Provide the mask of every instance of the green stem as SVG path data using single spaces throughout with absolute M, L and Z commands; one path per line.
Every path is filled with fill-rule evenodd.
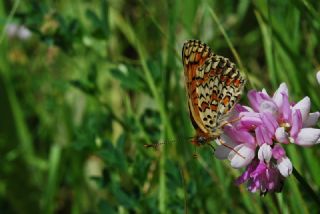
M 6 33 L 6 29 L 8 25 L 11 21 L 20 3 L 20 0 L 19 0 L 15 1 L 15 2 L 12 9 L 11 8 L 10 14 L 9 14 L 4 26 L 1 33 L 0 38 L 0 44 L 1 44 L 4 38 Z
M 54 213 L 55 206 L 54 203 L 55 197 L 57 193 L 58 189 L 59 165 L 60 165 L 62 150 L 61 146 L 57 144 L 55 144 L 51 147 L 50 151 L 49 160 L 49 167 L 48 180 L 45 197 L 45 207 L 46 213 Z
M 317 204 L 320 204 L 320 199 L 319 197 L 315 192 L 305 180 L 298 171 L 294 168 L 293 169 L 293 174 L 295 177 L 299 182 L 301 186 L 308 194 Z
M 137 37 L 134 30 L 130 24 L 130 23 L 125 20 L 114 8 L 110 8 L 110 21 L 116 24 L 126 37 L 129 42 L 133 45 L 138 53 L 140 62 L 142 67 L 142 71 L 144 75 L 146 83 L 147 83 L 152 95 L 154 99 L 157 104 L 163 126 L 163 130 L 161 135 L 161 139 L 165 139 L 167 137 L 171 139 L 175 140 L 174 136 L 175 136 L 168 116 L 165 107 L 165 100 L 160 92 L 157 88 L 155 81 L 148 66 L 146 61 L 147 55 L 146 51 L 143 46 L 143 44 Z M 167 190 L 166 181 L 165 168 L 166 150 L 164 149 L 161 154 L 159 168 L 159 209 L 160 213 L 164 213 L 166 210 L 166 203 Z
M 211 8 L 207 2 L 206 0 L 205 2 L 207 5 L 207 9 L 211 15 L 213 19 L 217 25 L 220 31 L 225 39 L 233 54 L 237 63 L 239 66 L 240 70 L 244 72 L 247 78 L 247 82 L 248 82 L 250 88 L 254 88 L 254 87 L 249 76 L 247 71 L 244 66 L 238 53 L 234 47 L 234 46 L 229 38 L 229 37 L 223 27 L 217 15 L 213 9 Z
M 129 128 L 125 122 L 119 117 L 115 114 L 111 106 L 107 103 L 101 100 L 99 96 L 97 95 L 94 96 L 94 97 L 100 105 L 101 105 L 105 108 L 106 108 L 109 113 L 114 120 L 115 121 L 119 123 L 124 129 L 129 129 Z

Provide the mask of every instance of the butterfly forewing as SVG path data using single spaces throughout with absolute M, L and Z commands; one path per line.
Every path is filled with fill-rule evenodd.
M 186 85 L 189 99 L 188 102 L 191 117 L 195 128 L 200 129 L 204 134 L 215 135 L 216 130 L 220 128 L 222 122 L 226 120 L 228 114 L 234 106 L 240 97 L 245 83 L 245 78 L 231 61 L 224 57 L 214 54 L 209 47 L 209 46 L 197 40 L 189 40 L 183 45 L 182 55 Z
M 182 50 L 182 57 L 184 68 L 185 80 L 187 89 L 188 97 L 188 102 L 190 113 L 191 118 L 194 126 L 200 128 L 203 132 L 208 133 L 207 129 L 205 128 L 201 119 L 199 109 L 198 110 L 199 95 L 197 91 L 198 85 L 198 81 L 201 79 L 197 79 L 198 74 L 198 69 L 204 65 L 205 61 L 209 58 L 211 58 L 213 54 L 211 50 L 207 45 L 196 40 L 190 40 L 185 43 Z

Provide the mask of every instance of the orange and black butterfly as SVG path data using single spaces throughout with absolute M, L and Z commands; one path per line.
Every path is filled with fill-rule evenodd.
M 190 112 L 190 116 L 193 125 L 196 130 L 196 135 L 192 141 L 195 145 L 203 145 L 211 141 L 219 138 L 222 133 L 223 126 L 228 123 L 229 114 L 239 99 L 241 95 L 246 81 L 245 77 L 228 58 L 214 54 L 209 46 L 197 40 L 190 40 L 185 42 L 182 51 L 182 58 L 184 69 L 185 80 L 188 96 L 188 104 Z

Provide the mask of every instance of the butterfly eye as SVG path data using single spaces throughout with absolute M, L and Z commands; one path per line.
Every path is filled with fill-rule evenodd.
M 207 140 L 208 139 L 202 136 L 199 136 L 197 140 L 198 140 L 199 144 L 203 144 L 202 145 L 206 143 Z

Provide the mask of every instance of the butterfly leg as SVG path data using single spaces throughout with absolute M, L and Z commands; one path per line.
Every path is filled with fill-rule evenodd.
M 233 148 L 225 143 L 221 138 L 220 138 L 217 139 L 218 143 L 219 143 L 229 149 L 234 152 L 242 158 L 244 159 L 246 158 Z
M 165 144 L 165 142 L 159 142 L 161 143 L 156 143 L 144 144 L 144 147 L 147 148 L 152 148 L 156 150 L 158 150 L 160 146 Z

